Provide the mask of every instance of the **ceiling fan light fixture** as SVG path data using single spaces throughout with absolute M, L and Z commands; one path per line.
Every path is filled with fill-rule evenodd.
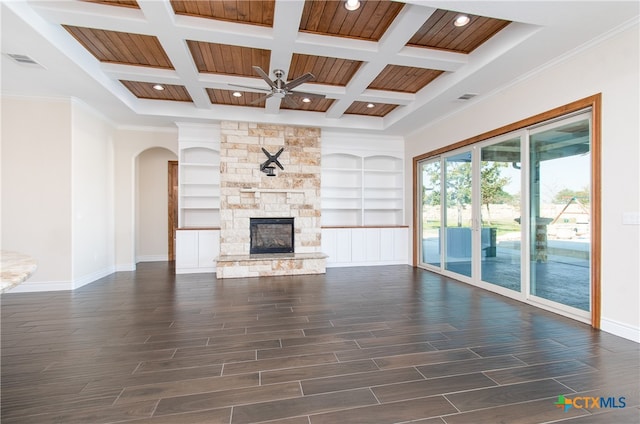
M 234 91 L 232 95 L 235 97 L 240 98 L 238 97 L 242 97 L 242 93 L 238 91 Z
M 160 91 L 162 91 L 166 88 L 160 84 L 156 84 L 151 87 L 155 90 Z
M 453 23 L 455 27 L 462 27 L 466 25 L 470 22 L 470 17 L 466 15 L 462 14 L 456 17 Z
M 299 106 L 290 96 L 295 96 L 300 99 L 305 103 L 309 102 L 312 98 L 325 98 L 325 95 L 300 91 L 295 91 L 294 89 L 306 82 L 315 78 L 315 76 L 309 72 L 297 77 L 292 80 L 287 82 L 283 79 L 285 72 L 280 69 L 275 69 L 272 73 L 276 76 L 276 80 L 272 80 L 267 73 L 258 66 L 253 66 L 254 71 L 268 84 L 269 88 L 260 88 L 235 84 L 227 84 L 233 87 L 248 88 L 254 90 L 263 91 L 262 95 L 248 104 L 253 105 L 259 104 L 270 98 L 284 101 L 285 104 L 291 108 L 295 108 Z M 229 90 L 233 93 L 239 90 L 235 89 Z M 303 100 L 308 97 L 309 100 Z
M 354 11 L 360 8 L 361 4 L 359 0 L 346 0 L 344 5 L 346 9 L 350 11 Z

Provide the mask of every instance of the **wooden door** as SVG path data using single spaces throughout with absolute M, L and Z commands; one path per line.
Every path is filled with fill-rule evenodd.
M 178 227 L 178 161 L 168 161 L 168 257 L 169 261 L 175 261 L 175 243 L 176 231 Z

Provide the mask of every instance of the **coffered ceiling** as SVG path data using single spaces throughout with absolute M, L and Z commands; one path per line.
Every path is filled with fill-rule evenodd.
M 144 0 L 14 1 L 2 2 L 2 89 L 4 93 L 73 96 L 89 104 L 120 125 L 170 125 L 175 121 L 207 122 L 224 119 L 296 124 L 391 133 L 405 133 L 456 110 L 511 83 L 515 79 L 630 22 L 637 14 L 637 2 L 530 2 L 384 1 L 362 0 L 360 8 L 349 12 L 342 1 L 298 0 Z M 253 67 L 258 66 L 275 79 L 274 70 L 283 69 L 285 83 L 311 72 L 315 77 L 293 89 L 325 97 L 317 97 L 293 96 L 290 102 L 275 96 L 264 99 L 268 85 Z M 467 25 L 459 27 L 453 21 L 463 13 L 471 19 Z M 14 60 L 18 54 L 37 62 L 31 64 Z

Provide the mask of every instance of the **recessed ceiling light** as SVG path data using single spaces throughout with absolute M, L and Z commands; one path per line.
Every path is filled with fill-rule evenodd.
M 376 106 L 372 103 L 368 103 L 366 107 L 369 108 L 373 108 Z
M 344 5 L 346 9 L 350 11 L 354 11 L 360 8 L 361 4 L 359 0 L 346 0 L 345 4 Z
M 461 27 L 467 25 L 470 21 L 470 20 L 469 16 L 465 15 L 458 15 L 454 21 L 453 24 L 457 27 Z
M 305 103 L 310 103 L 311 101 L 311 99 L 307 97 L 306 97 L 301 100 Z
M 157 90 L 158 91 L 163 91 L 165 89 L 164 86 L 163 86 L 159 84 L 155 84 L 157 85 L 153 85 L 153 89 Z
M 235 97 L 242 97 L 242 93 L 238 91 L 236 91 L 231 94 Z

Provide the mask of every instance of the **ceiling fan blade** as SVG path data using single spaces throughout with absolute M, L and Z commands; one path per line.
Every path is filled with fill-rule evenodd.
M 269 98 L 273 95 L 273 93 L 269 93 L 269 94 L 264 95 L 257 99 L 249 103 L 250 105 L 254 105 L 260 103 L 260 102 Z
M 229 83 L 228 85 L 230 86 L 244 88 L 253 90 L 258 91 L 271 92 L 271 89 L 260 88 L 242 85 L 234 84 Z
M 285 84 L 284 89 L 288 89 L 286 90 L 292 89 L 302 84 L 307 81 L 314 79 L 315 77 L 312 73 L 307 73 Z
M 299 107 L 299 106 L 291 97 L 287 95 L 283 99 L 286 104 L 290 107 L 295 108 Z
M 269 78 L 268 74 L 263 71 L 259 66 L 253 66 L 254 71 L 259 75 L 268 83 L 270 87 L 274 88 L 278 88 L 270 78 Z
M 290 91 L 287 93 L 300 97 L 318 98 L 322 99 L 327 97 L 325 95 L 299 91 Z

